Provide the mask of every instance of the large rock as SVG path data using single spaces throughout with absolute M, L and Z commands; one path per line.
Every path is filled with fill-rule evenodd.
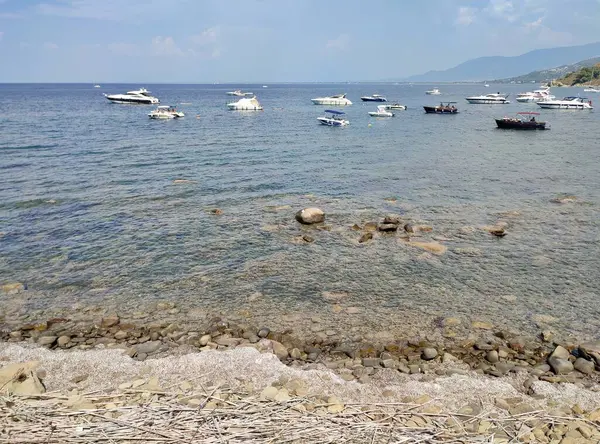
M 10 393 L 22 395 L 36 395 L 45 393 L 46 389 L 37 375 L 36 370 L 39 365 L 38 361 L 28 361 L 30 362 L 8 364 L 0 369 L 0 392 L 5 393 Z
M 559 345 L 559 347 L 558 345 L 550 356 L 552 358 L 558 358 L 568 360 L 570 355 L 569 351 L 563 347 Z
M 40 346 L 43 346 L 50 347 L 57 341 L 57 337 L 55 336 L 42 336 L 37 341 Z
M 595 367 L 594 362 L 585 359 L 580 357 L 581 358 L 577 358 L 574 364 L 574 368 L 580 372 L 586 374 L 592 374 L 594 371 Z
M 103 328 L 109 328 L 119 324 L 120 320 L 119 316 L 115 314 L 106 317 L 101 320 L 100 326 Z
M 306 208 L 301 210 L 296 213 L 295 217 L 297 221 L 303 224 L 312 224 L 324 222 L 325 218 L 325 214 L 321 209 L 317 208 Z
M 378 230 L 382 232 L 394 232 L 398 230 L 398 225 L 394 224 L 389 224 L 383 223 L 385 224 L 381 224 L 378 226 Z
M 573 371 L 574 367 L 572 363 L 568 360 L 557 357 L 550 357 L 548 361 L 549 364 L 552 368 L 555 374 L 559 375 L 563 374 L 567 374 Z
M 273 352 L 280 360 L 284 360 L 288 358 L 288 351 L 286 347 L 284 345 L 277 341 L 273 340 L 271 340 L 271 344 L 272 346 Z
M 596 365 L 600 366 L 600 341 L 594 341 L 588 342 L 580 345 L 579 350 L 583 355 L 595 361 Z
M 145 354 L 150 354 L 156 352 L 160 347 L 162 343 L 161 341 L 150 341 L 145 343 L 136 345 L 134 348 L 138 354 L 144 353 Z

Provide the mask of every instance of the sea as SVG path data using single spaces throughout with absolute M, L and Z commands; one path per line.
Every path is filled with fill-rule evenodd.
M 182 315 L 203 312 L 242 313 L 253 321 L 291 327 L 322 323 L 326 328 L 424 331 L 437 328 L 442 318 L 455 317 L 467 325 L 475 319 L 532 335 L 544 329 L 581 338 L 598 338 L 600 326 L 600 113 L 596 111 L 540 110 L 536 104 L 514 103 L 515 94 L 535 89 L 538 85 L 437 85 L 379 83 L 188 85 L 68 84 L 0 84 L 0 284 L 23 282 L 28 289 L 10 300 L 19 316 L 51 310 L 68 313 L 91 305 L 133 314 L 160 301 L 171 301 Z M 376 234 L 372 241 L 357 243 L 361 233 L 350 228 L 394 214 L 410 224 L 432 226 L 432 232 L 416 233 L 411 240 L 442 243 L 448 249 L 440 255 L 410 245 L 398 234 Z M 153 106 L 111 104 L 102 93 L 120 93 L 146 86 L 165 105 L 175 105 L 187 115 L 181 120 L 157 121 L 147 118 Z M 320 125 L 317 120 L 329 107 L 312 105 L 310 98 L 345 93 L 354 105 L 343 108 L 350 125 L 339 129 Z M 522 111 L 534 111 L 552 127 L 549 131 L 523 132 L 497 129 L 494 119 Z M 253 91 L 265 109 L 260 112 L 227 111 L 227 90 Z M 360 97 L 377 93 L 409 107 L 392 118 L 370 118 L 378 103 L 361 102 Z M 319 207 L 327 214 L 324 228 L 302 226 L 294 220 L 295 212 L 306 207 Z M 470 105 L 464 97 L 498 91 L 511 94 L 512 103 L 504 105 Z M 422 107 L 453 100 L 461 113 L 454 115 L 426 115 Z M 553 88 L 555 96 L 584 95 L 582 88 Z M 501 238 L 489 234 L 485 226 L 503 224 L 508 235 Z M 424 91 L 439 86 L 442 96 L 427 96 Z

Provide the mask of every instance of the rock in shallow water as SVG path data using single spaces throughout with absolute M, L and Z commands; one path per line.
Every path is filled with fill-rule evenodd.
M 428 360 L 432 360 L 436 358 L 438 354 L 437 349 L 430 347 L 427 348 L 423 349 L 422 355 L 423 359 Z
M 372 232 L 367 232 L 363 234 L 362 234 L 358 241 L 359 243 L 363 243 L 373 239 L 373 235 Z
M 574 368 L 580 372 L 586 374 L 591 374 L 594 372 L 595 368 L 594 362 L 586 360 L 587 359 L 581 358 L 577 358 L 574 364 Z
M 312 224 L 324 222 L 325 218 L 325 214 L 321 209 L 317 208 L 306 208 L 301 210 L 296 213 L 295 217 L 297 221 L 303 224 Z

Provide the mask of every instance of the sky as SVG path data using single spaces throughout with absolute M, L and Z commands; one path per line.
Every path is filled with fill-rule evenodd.
M 600 0 L 245 0 L 0 0 L 0 82 L 135 82 L 196 83 L 354 81 L 397 79 L 435 69 L 446 69 L 472 58 L 493 55 L 518 55 L 533 49 L 575 45 L 600 41 Z

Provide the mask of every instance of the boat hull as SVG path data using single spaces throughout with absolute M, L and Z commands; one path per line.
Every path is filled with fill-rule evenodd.
M 466 98 L 467 102 L 471 104 L 508 104 L 511 102 L 505 99 L 498 100 L 494 99 L 472 98 Z
M 159 103 L 159 99 L 138 99 L 118 97 L 106 96 L 106 97 L 111 103 L 129 104 L 150 105 Z
M 361 97 L 361 100 L 365 102 L 387 102 L 387 99 L 381 97 L 377 98 L 373 97 Z
M 341 100 L 333 99 L 322 99 L 319 98 L 315 99 L 311 99 L 312 103 L 316 105 L 324 105 L 343 106 L 352 105 L 352 101 L 345 99 Z
M 239 106 L 228 104 L 228 109 L 232 111 L 262 111 L 264 107 L 260 106 Z
M 575 110 L 588 109 L 592 109 L 592 107 L 586 104 L 582 103 L 552 103 L 538 102 L 537 105 L 544 109 L 568 109 Z
M 449 110 L 444 108 L 429 106 L 425 106 L 423 107 L 426 113 L 431 114 L 458 114 L 458 109 L 451 109 Z
M 318 117 L 317 120 L 323 125 L 328 126 L 332 126 L 337 127 L 346 126 L 349 122 L 345 120 L 332 119 L 327 117 Z
M 435 92 L 427 91 L 426 94 L 429 95 L 441 95 L 441 92 Z
M 396 104 L 391 104 L 385 106 L 386 109 L 397 110 L 405 110 L 408 108 L 404 105 Z
M 394 117 L 394 113 L 388 112 L 389 113 L 373 112 L 368 112 L 369 116 L 374 117 Z
M 504 129 L 527 130 L 545 130 L 550 128 L 546 126 L 546 122 L 542 122 L 534 121 L 536 122 L 526 121 L 519 121 L 503 119 L 495 119 L 499 129 Z

